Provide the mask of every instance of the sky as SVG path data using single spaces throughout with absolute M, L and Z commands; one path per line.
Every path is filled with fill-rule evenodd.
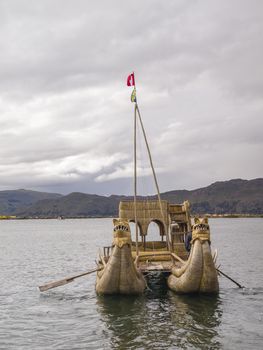
M 115 0 L 0 0 L 0 190 L 27 189 L 67 194 L 75 191 L 102 195 L 133 194 L 133 141 L 134 105 L 130 100 L 132 89 L 126 85 L 127 75 L 135 71 L 138 104 L 146 131 L 161 192 L 204 187 L 212 183 L 237 178 L 250 179 L 263 177 L 263 1 L 259 0 L 187 0 L 135 0 L 131 1 Z M 142 134 L 138 129 L 138 191 L 142 194 L 156 193 Z

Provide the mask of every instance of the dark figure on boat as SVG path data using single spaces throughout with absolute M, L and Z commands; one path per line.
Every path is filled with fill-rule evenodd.
M 185 242 L 184 240 L 186 250 L 189 252 L 190 252 L 191 248 L 192 232 L 193 231 L 189 231 L 185 236 Z

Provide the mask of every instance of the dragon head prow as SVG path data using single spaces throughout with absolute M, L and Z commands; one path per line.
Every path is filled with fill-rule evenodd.
M 130 227 L 128 221 L 122 220 L 124 219 L 118 219 L 114 218 L 113 221 L 114 228 L 113 231 L 113 235 L 114 239 L 113 241 L 113 245 L 117 245 L 120 249 L 124 244 L 131 244 L 131 234 Z
M 210 242 L 210 228 L 208 223 L 208 219 L 207 217 L 201 218 L 194 217 L 194 223 L 192 233 L 192 243 L 197 239 L 199 239 L 201 242 L 208 241 Z

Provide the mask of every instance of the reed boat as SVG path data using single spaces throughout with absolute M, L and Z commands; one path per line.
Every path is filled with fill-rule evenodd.
M 96 290 L 98 294 L 142 294 L 146 287 L 145 277 L 154 272 L 164 274 L 168 277 L 167 284 L 170 289 L 177 293 L 217 293 L 219 288 L 217 273 L 215 265 L 215 259 L 212 255 L 210 244 L 210 230 L 207 218 L 196 218 L 194 223 L 191 222 L 190 205 L 188 200 L 181 204 L 172 204 L 161 199 L 158 183 L 145 130 L 136 98 L 136 94 L 134 72 L 127 79 L 128 85 L 134 85 L 131 100 L 135 103 L 134 107 L 134 199 L 130 201 L 121 201 L 119 205 L 119 218 L 113 220 L 113 240 L 111 246 L 104 247 L 98 258 L 98 269 L 96 281 Z M 137 124 L 141 126 L 142 131 L 149 158 L 157 194 L 157 200 L 137 200 L 137 148 L 136 144 Z M 147 235 L 150 222 L 154 222 L 159 226 L 160 239 L 156 241 L 148 240 Z M 135 223 L 135 237 L 132 241 L 130 226 L 131 222 Z
M 174 204 L 161 199 L 158 183 L 146 134 L 136 98 L 134 73 L 127 78 L 127 85 L 134 85 L 131 100 L 135 103 L 134 107 L 134 196 L 133 200 L 119 202 L 119 217 L 113 220 L 113 234 L 112 245 L 103 247 L 99 254 L 96 268 L 39 286 L 39 290 L 42 292 L 68 284 L 81 277 L 96 273 L 96 291 L 99 295 L 116 294 L 130 295 L 143 293 L 151 276 L 153 281 L 161 274 L 161 280 L 166 279 L 167 287 L 176 293 L 186 294 L 199 293 L 214 294 L 219 292 L 218 274 L 224 276 L 240 288 L 245 288 L 239 283 L 222 271 L 216 266 L 217 250 L 212 253 L 210 229 L 207 217 L 195 217 L 192 222 L 190 211 L 190 204 L 187 200 L 180 204 Z M 137 169 L 136 132 L 138 123 L 141 127 L 148 154 L 157 194 L 157 199 L 137 199 Z M 156 223 L 159 229 L 159 240 L 151 240 L 148 235 L 149 227 L 152 222 Z M 130 224 L 135 223 L 135 232 L 131 233 Z
M 188 200 L 181 204 L 172 204 L 162 200 L 163 211 L 166 220 L 162 219 L 158 201 L 146 201 L 137 201 L 137 222 L 139 229 L 140 241 L 132 241 L 129 222 L 134 222 L 134 201 L 122 201 L 119 205 L 119 219 L 114 219 L 113 238 L 112 246 L 105 246 L 99 256 L 96 289 L 98 294 L 142 294 L 146 287 L 145 276 L 153 276 L 160 273 L 167 277 L 167 286 L 176 293 L 217 293 L 219 289 L 218 276 L 215 264 L 216 254 L 212 254 L 210 236 L 210 230 L 207 218 L 195 218 L 192 226 Z M 160 231 L 160 241 L 147 240 L 147 230 L 151 222 L 157 223 Z M 185 248 L 188 235 L 192 235 L 190 252 Z

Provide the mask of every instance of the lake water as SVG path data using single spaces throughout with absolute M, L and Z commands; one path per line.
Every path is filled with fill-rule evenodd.
M 224 277 L 220 277 L 220 292 L 218 296 L 179 296 L 168 290 L 157 279 L 153 291 L 147 291 L 144 295 L 137 297 L 98 297 L 95 292 L 95 274 L 78 279 L 74 282 L 41 294 L 36 286 L 93 268 L 99 247 L 110 245 L 112 234 L 112 219 L 52 220 L 28 220 L 0 221 L 0 349 L 46 349 L 208 349 L 263 349 L 263 219 L 239 219 L 210 219 L 212 247 L 219 250 L 218 262 L 222 270 L 247 288 L 240 289 Z

